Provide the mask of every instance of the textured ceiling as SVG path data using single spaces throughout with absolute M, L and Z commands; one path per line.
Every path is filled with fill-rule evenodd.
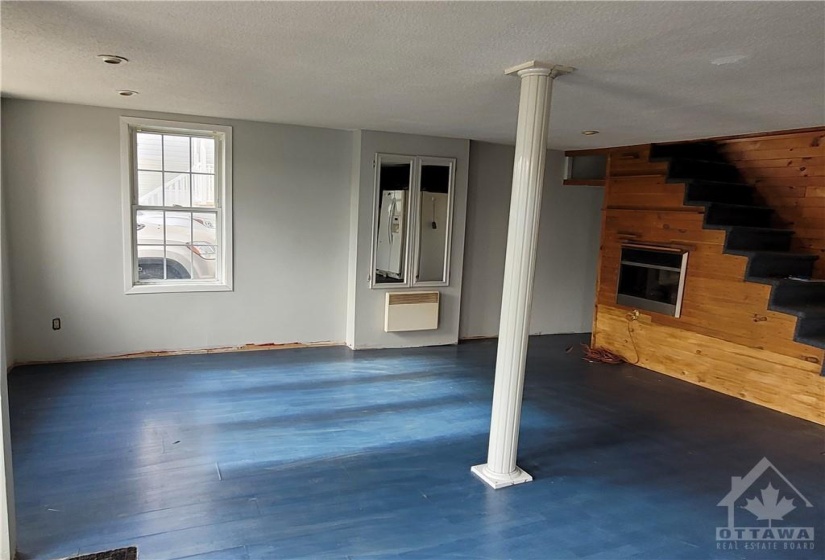
M 4 96 L 348 129 L 360 128 L 508 142 L 514 141 L 519 80 L 503 75 L 503 69 L 534 58 L 577 67 L 577 73 L 557 79 L 552 105 L 550 142 L 556 148 L 616 145 L 804 127 L 825 124 L 825 2 L 488 2 L 484 3 L 67 2 L 2 2 L 2 91 Z M 111 67 L 94 58 L 96 54 L 118 54 L 131 59 L 129 64 Z M 115 95 L 117 89 L 134 89 L 141 94 L 128 99 Z M 603 131 L 596 137 L 581 136 L 585 128 Z

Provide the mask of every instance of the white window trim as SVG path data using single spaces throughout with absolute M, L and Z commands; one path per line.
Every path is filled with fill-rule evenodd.
M 120 117 L 121 139 L 121 164 L 124 288 L 125 294 L 156 293 L 233 291 L 232 190 L 232 128 L 228 126 L 130 117 Z M 218 188 L 220 213 L 218 239 L 222 257 L 217 272 L 218 280 L 178 280 L 162 282 L 140 283 L 137 279 L 135 228 L 133 221 L 133 207 L 136 202 L 135 173 L 134 160 L 135 154 L 134 131 L 139 129 L 160 132 L 190 133 L 195 132 L 211 132 L 217 134 L 216 182 L 220 184 Z

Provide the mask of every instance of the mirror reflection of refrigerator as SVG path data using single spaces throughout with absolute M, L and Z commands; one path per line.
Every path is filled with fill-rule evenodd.
M 377 273 L 397 279 L 403 279 L 405 214 L 406 191 L 400 190 L 382 191 L 379 213 L 376 253 L 376 265 Z

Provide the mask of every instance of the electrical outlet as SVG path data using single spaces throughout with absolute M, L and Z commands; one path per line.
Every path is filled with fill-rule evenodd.
M 54 318 L 52 321 L 52 329 L 56 331 L 61 329 L 61 319 L 59 318 Z

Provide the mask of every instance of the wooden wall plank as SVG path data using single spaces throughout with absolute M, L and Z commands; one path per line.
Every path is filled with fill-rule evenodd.
M 825 133 L 820 129 L 815 131 L 803 132 L 794 132 L 783 135 L 767 136 L 744 139 L 725 139 L 720 141 L 730 150 L 740 152 L 778 149 L 801 148 L 811 148 L 825 146 Z
M 761 179 L 781 178 L 790 177 L 821 177 L 825 176 L 825 166 L 812 166 L 803 164 L 798 166 L 768 167 L 761 168 L 747 167 L 740 168 L 746 178 Z
M 795 158 L 785 159 L 787 158 L 766 160 L 761 159 L 749 160 L 737 160 L 737 167 L 744 169 L 754 169 L 775 168 L 805 166 L 820 167 L 825 166 L 825 157 L 803 157 L 799 158 Z
M 823 157 L 823 152 L 825 151 L 825 147 L 820 146 L 814 147 L 804 147 L 756 150 L 750 151 L 743 151 L 729 150 L 727 153 L 730 160 L 762 160 L 781 159 L 805 157 Z
M 750 179 L 750 184 L 756 187 L 758 192 L 762 192 L 764 187 L 775 188 L 781 188 L 787 186 L 794 186 L 805 187 L 809 186 L 816 187 L 823 185 L 823 177 L 813 177 L 795 176 L 793 177 L 782 177 L 778 178 L 770 177 Z

